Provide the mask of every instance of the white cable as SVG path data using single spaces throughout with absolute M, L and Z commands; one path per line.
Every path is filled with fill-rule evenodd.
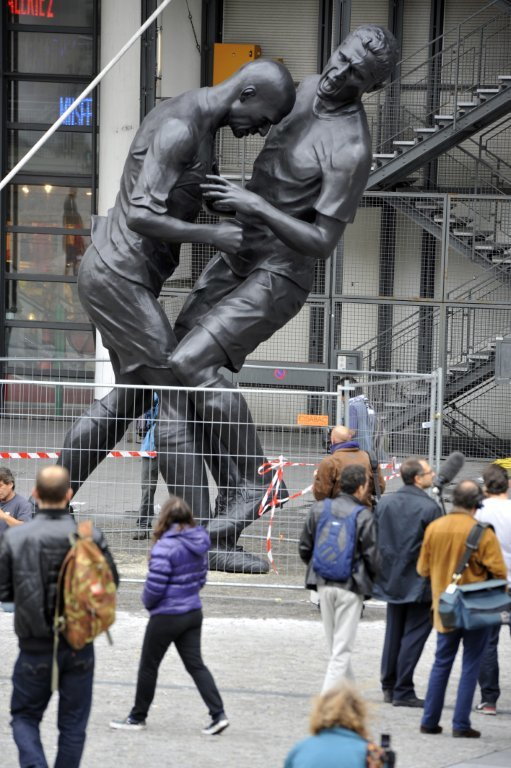
M 2 180 L 0 183 L 0 190 L 2 190 L 27 162 L 52 135 L 74 110 L 78 105 L 99 83 L 107 73 L 119 60 L 132 45 L 155 20 L 164 9 L 173 0 L 164 0 L 161 4 L 122 48 L 118 53 L 103 69 L 57 120 Z

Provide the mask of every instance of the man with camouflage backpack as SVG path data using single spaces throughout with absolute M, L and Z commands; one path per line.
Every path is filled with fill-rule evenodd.
M 47 766 L 39 733 L 39 725 L 52 694 L 52 671 L 54 636 L 54 617 L 61 612 L 56 611 L 59 573 L 78 528 L 68 510 L 72 494 L 67 470 L 57 465 L 43 468 L 38 474 L 33 494 L 39 509 L 31 523 L 9 529 L 2 538 L 0 545 L 0 601 L 15 601 L 15 630 L 18 637 L 20 652 L 14 668 L 11 709 L 13 736 L 19 751 L 20 766 Z M 79 766 L 85 742 L 86 728 L 91 706 L 94 664 L 93 633 L 86 638 L 85 645 L 78 650 L 67 641 L 68 633 L 64 631 L 57 635 L 56 656 L 58 675 L 59 706 L 58 717 L 59 739 L 55 768 L 75 768 Z M 117 570 L 102 533 L 94 527 L 91 541 L 84 541 L 92 551 L 97 546 L 94 557 L 108 573 L 108 578 L 118 584 Z
M 368 479 L 365 467 L 359 464 L 352 464 L 343 468 L 336 483 L 341 490 L 335 498 L 315 502 L 309 511 L 300 537 L 299 552 L 301 559 L 308 564 L 306 588 L 318 591 L 321 611 L 330 657 L 322 690 L 324 694 L 344 678 L 353 678 L 351 655 L 361 614 L 364 597 L 370 596 L 376 573 L 376 532 L 373 514 L 366 505 Z

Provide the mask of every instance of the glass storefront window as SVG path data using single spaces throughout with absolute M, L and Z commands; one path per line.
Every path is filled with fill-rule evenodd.
M 7 6 L 7 18 L 9 23 L 23 25 L 23 24 L 51 26 L 68 26 L 91 27 L 93 23 L 93 0 L 81 0 L 77 3 L 73 0 L 3 0 Z
M 94 333 L 90 331 L 75 330 L 71 329 L 64 331 L 31 327 L 23 328 L 7 328 L 7 357 L 12 358 L 26 357 L 31 358 L 93 358 L 95 350 Z M 82 371 L 85 367 L 85 361 L 75 363 L 76 367 Z M 12 362 L 19 374 L 19 363 Z M 91 363 L 91 368 L 95 364 Z
M 13 184 L 8 187 L 7 208 L 7 221 L 13 226 L 25 226 L 66 227 L 78 229 L 89 229 L 91 221 L 91 210 L 92 192 L 90 188 L 56 186 L 48 184 L 44 185 L 28 184 Z
M 75 34 L 11 31 L 10 36 L 10 63 L 12 72 L 21 73 L 56 74 L 62 74 L 70 76 L 92 76 L 93 70 L 93 43 L 91 35 L 83 34 Z
M 39 172 L 52 174 L 91 175 L 92 171 L 92 135 L 87 133 L 58 130 L 24 166 L 24 172 Z M 9 168 L 13 167 L 42 136 L 42 132 L 26 130 L 12 130 L 8 132 L 9 156 Z
M 9 90 L 8 109 L 8 121 L 15 123 L 45 123 L 52 124 L 73 102 L 76 98 L 85 88 L 85 84 L 56 83 L 28 81 L 11 81 Z M 78 126 L 86 129 L 92 127 L 93 121 L 93 104 L 92 95 L 84 99 L 66 119 L 64 125 Z
M 72 322 L 86 323 L 90 322 L 78 298 L 76 283 L 64 283 L 15 280 L 8 280 L 7 285 L 7 317 L 12 320 L 35 322 Z
M 71 232 L 69 234 L 59 235 L 40 233 L 29 234 L 23 233 L 7 233 L 7 249 L 6 269 L 7 273 L 18 272 L 72 276 L 76 275 L 84 253 L 90 243 L 91 238 Z

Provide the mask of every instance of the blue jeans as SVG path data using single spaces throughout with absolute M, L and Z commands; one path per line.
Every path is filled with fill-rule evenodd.
M 18 749 L 20 768 L 48 768 L 40 737 L 39 726 L 51 696 L 52 653 L 30 653 L 21 650 L 12 673 L 13 687 L 11 709 L 13 737 Z M 78 652 L 66 647 L 58 651 L 59 685 L 58 727 L 59 731 L 58 750 L 54 766 L 58 768 L 77 768 L 80 763 L 86 736 L 86 727 L 91 707 L 94 664 L 94 646 L 90 644 Z
M 487 646 L 485 650 L 481 664 L 479 676 L 479 684 L 481 688 L 481 701 L 495 706 L 500 695 L 498 653 L 498 645 L 501 626 L 491 627 Z
M 433 667 L 430 674 L 428 688 L 425 701 L 422 725 L 428 727 L 433 727 L 439 724 L 444 702 L 445 694 L 452 666 L 458 650 L 461 640 L 463 640 L 463 652 L 462 667 L 453 717 L 453 730 L 466 730 L 470 728 L 470 714 L 481 662 L 488 638 L 489 630 L 485 628 L 471 631 L 460 629 L 443 633 L 437 632 L 437 645 Z

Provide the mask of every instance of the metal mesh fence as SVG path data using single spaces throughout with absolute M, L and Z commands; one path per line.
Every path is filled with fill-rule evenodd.
M 328 389 L 328 385 L 338 386 L 337 373 L 318 369 L 318 386 L 304 389 L 297 385 L 254 387 L 249 376 L 234 390 L 159 390 L 161 410 L 157 420 L 156 459 L 141 450 L 138 419 L 144 402 L 152 401 L 153 392 L 148 388 L 115 387 L 108 396 L 108 407 L 94 399 L 95 391 L 91 381 L 77 381 L 70 376 L 64 360 L 59 372 L 54 360 L 51 379 L 27 379 L 29 361 L 17 371 L 11 360 L 11 373 L 0 382 L 2 397 L 0 408 L 0 458 L 15 473 L 19 493 L 29 495 L 38 469 L 56 461 L 59 453 L 64 464 L 71 468 L 71 480 L 77 492 L 72 502 L 77 519 L 92 518 L 105 532 L 126 576 L 145 566 L 149 540 L 135 538 L 141 523 L 141 474 L 143 461 L 158 461 L 160 472 L 154 503 L 160 506 L 168 496 L 167 488 L 190 500 L 196 518 L 212 526 L 224 517 L 235 521 L 239 547 L 264 561 L 269 547 L 281 581 L 304 575 L 297 553 L 297 541 L 312 499 L 310 492 L 314 469 L 325 453 L 329 426 L 346 419 L 346 398 L 364 393 L 390 431 L 381 443 L 381 457 L 387 477 L 396 475 L 395 466 L 414 447 L 426 455 L 433 444 L 424 422 L 429 420 L 435 394 L 434 376 L 358 374 L 356 389 L 350 384 L 347 394 Z M 253 474 L 253 468 L 283 457 L 283 482 L 291 500 L 275 512 L 269 538 L 270 511 L 259 517 L 260 505 L 278 468 L 269 466 L 267 474 Z M 409 410 L 406 424 L 393 428 L 387 418 L 392 402 L 406 391 L 414 393 L 422 401 L 412 417 Z M 250 411 L 238 407 L 242 391 Z M 252 368 L 252 377 L 257 383 L 263 369 Z M 248 496 L 239 493 L 242 487 L 253 489 Z M 214 545 L 222 548 L 222 542 L 212 534 Z M 225 419 L 218 422 L 218 402 Z M 166 398 L 171 399 L 171 410 L 165 408 Z M 221 509 L 221 498 L 227 498 L 227 506 Z M 236 413 L 238 421 L 226 420 Z M 34 361 L 34 373 L 41 361 Z

